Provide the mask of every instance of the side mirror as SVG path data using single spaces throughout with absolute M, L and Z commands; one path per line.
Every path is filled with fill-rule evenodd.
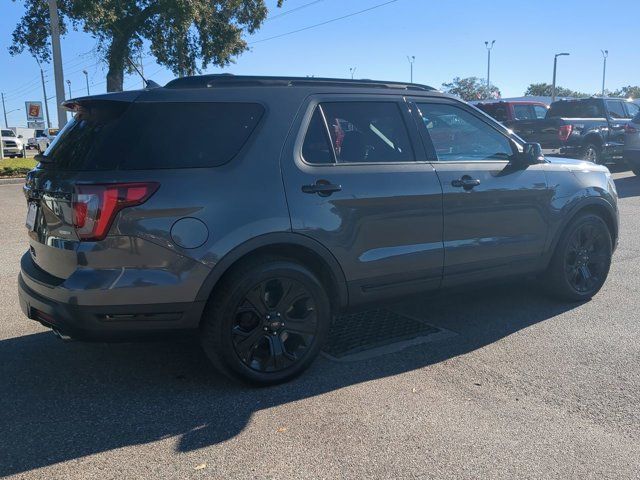
M 24 137 L 22 135 L 18 135 L 18 138 L 21 139 Z
M 523 151 L 516 154 L 515 159 L 516 163 L 523 165 L 531 165 L 535 164 L 540 163 L 544 160 L 544 156 L 541 145 L 538 143 L 525 143 L 524 146 Z

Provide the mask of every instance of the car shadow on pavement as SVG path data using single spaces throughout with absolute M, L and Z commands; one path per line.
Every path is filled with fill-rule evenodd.
M 142 343 L 135 344 L 63 343 L 48 332 L 0 340 L 0 476 L 6 476 L 115 449 L 176 437 L 178 452 L 192 451 L 231 439 L 244 429 L 255 412 L 329 392 L 349 386 L 422 368 L 483 347 L 521 330 L 575 308 L 578 304 L 559 304 L 523 285 L 498 287 L 407 302 L 388 308 L 425 319 L 429 323 L 456 333 L 443 340 L 410 347 L 400 352 L 356 362 L 336 362 L 321 358 L 301 378 L 276 387 L 257 389 L 237 385 L 214 373 L 194 341 Z
M 640 177 L 634 175 L 616 179 L 615 182 L 619 198 L 626 198 L 636 196 L 640 196 Z

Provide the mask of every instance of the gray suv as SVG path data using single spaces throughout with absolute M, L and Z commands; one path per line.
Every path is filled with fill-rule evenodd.
M 207 75 L 173 80 L 166 87 L 78 98 L 64 104 L 75 114 L 26 178 L 27 220 L 30 248 L 22 258 L 18 292 L 24 314 L 64 336 L 86 339 L 127 339 L 148 334 L 184 330 L 198 332 L 205 352 L 218 369 L 233 378 L 264 385 L 285 381 L 302 372 L 320 352 L 336 313 L 432 290 L 538 273 L 553 294 L 573 302 L 591 298 L 604 284 L 618 236 L 617 194 L 607 168 L 575 160 L 544 158 L 538 144 L 528 144 L 472 106 L 422 85 L 353 80 Z

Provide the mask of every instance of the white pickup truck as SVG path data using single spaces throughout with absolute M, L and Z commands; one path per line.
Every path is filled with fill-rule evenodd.
M 28 139 L 28 145 L 36 149 L 40 152 L 44 152 L 53 141 L 59 130 L 60 129 L 54 128 L 49 128 L 47 129 L 36 129 L 35 132 L 34 137 Z
M 23 143 L 22 138 L 17 136 L 13 130 L 9 129 L 1 129 L 1 139 L 3 151 L 4 156 L 12 158 L 15 157 L 23 157 Z

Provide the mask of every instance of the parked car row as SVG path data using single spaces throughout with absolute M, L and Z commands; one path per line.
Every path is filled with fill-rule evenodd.
M 637 123 L 632 123 L 632 118 L 638 118 L 640 106 L 632 102 L 618 98 L 594 98 L 556 101 L 547 107 L 539 102 L 507 101 L 483 103 L 476 104 L 477 107 L 502 123 L 528 142 L 540 143 L 545 154 L 574 158 L 578 158 L 599 164 L 609 163 L 624 160 L 634 169 L 634 173 L 640 171 L 635 165 L 638 137 Z
M 60 129 L 52 128 L 48 128 L 46 129 L 36 129 L 34 133 L 34 137 L 28 138 L 28 144 L 31 148 L 35 148 L 40 152 L 44 152 L 49 146 L 53 141 L 57 134 Z

